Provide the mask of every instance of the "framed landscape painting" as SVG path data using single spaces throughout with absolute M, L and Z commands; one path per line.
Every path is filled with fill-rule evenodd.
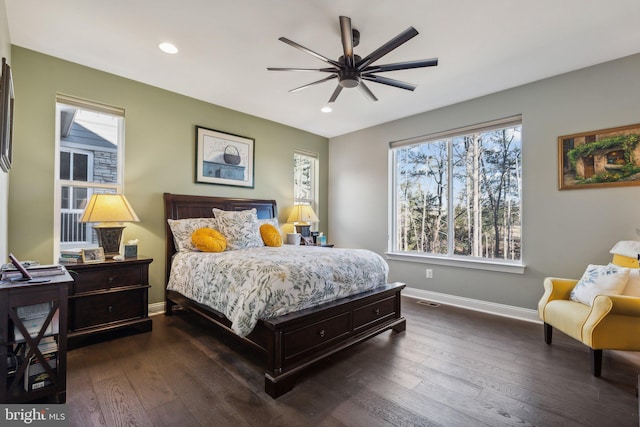
M 559 190 L 640 185 L 640 124 L 592 131 L 558 137 Z
M 196 126 L 196 182 L 205 183 L 246 187 L 254 188 L 254 143 L 253 139 Z

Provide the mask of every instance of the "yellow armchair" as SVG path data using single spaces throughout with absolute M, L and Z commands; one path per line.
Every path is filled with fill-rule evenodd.
M 538 313 L 540 318 L 544 323 L 544 338 L 546 343 L 550 345 L 552 341 L 552 330 L 555 328 L 590 347 L 592 374 L 597 377 L 601 376 L 602 356 L 603 349 L 612 350 L 640 351 L 640 297 L 621 295 L 600 295 L 596 296 L 591 306 L 570 300 L 570 294 L 578 280 L 555 278 L 549 277 L 544 280 L 544 293 L 538 304 Z M 628 267 L 634 265 L 625 265 L 619 256 L 614 256 L 614 263 Z M 639 263 L 635 261 L 635 268 Z

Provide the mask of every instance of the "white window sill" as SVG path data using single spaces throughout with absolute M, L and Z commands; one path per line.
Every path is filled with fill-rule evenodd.
M 496 260 L 477 259 L 458 257 L 437 256 L 429 254 L 417 253 L 395 252 L 386 252 L 385 255 L 390 260 L 411 262 L 440 265 L 455 267 L 484 270 L 488 271 L 509 273 L 516 274 L 524 274 L 526 266 L 522 264 Z

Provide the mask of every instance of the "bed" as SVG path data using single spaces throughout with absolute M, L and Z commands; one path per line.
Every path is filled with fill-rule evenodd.
M 263 355 L 264 365 L 265 392 L 275 399 L 292 389 L 300 372 L 311 365 L 337 352 L 366 340 L 387 330 L 402 332 L 406 327 L 406 321 L 401 314 L 401 292 L 405 285 L 401 283 L 384 283 L 371 289 L 301 310 L 259 320 L 249 333 L 242 337 L 234 329 L 234 325 L 223 313 L 167 287 L 171 276 L 172 262 L 178 252 L 168 220 L 179 220 L 191 218 L 212 218 L 214 208 L 226 211 L 242 211 L 255 209 L 260 220 L 277 219 L 277 208 L 275 200 L 266 200 L 180 195 L 165 193 L 166 255 L 165 314 L 170 315 L 177 309 L 188 310 L 204 318 L 235 337 Z M 334 249 L 318 248 L 328 252 Z

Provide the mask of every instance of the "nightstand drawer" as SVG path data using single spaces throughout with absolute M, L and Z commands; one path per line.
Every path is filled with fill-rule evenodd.
M 138 265 L 131 267 L 127 267 L 91 270 L 83 270 L 81 274 L 76 278 L 74 286 L 74 293 L 79 293 L 103 289 L 109 289 L 113 287 L 120 287 L 139 284 L 142 283 L 142 270 Z
M 364 306 L 354 310 L 353 313 L 354 331 L 361 327 L 370 326 L 371 323 L 383 321 L 395 314 L 395 297 L 389 297 L 389 298 Z
M 147 290 L 145 286 L 144 288 L 96 295 L 91 295 L 78 298 L 71 300 L 70 308 L 74 321 L 74 329 L 77 330 L 103 324 L 131 319 L 140 318 L 143 311 L 142 307 Z

